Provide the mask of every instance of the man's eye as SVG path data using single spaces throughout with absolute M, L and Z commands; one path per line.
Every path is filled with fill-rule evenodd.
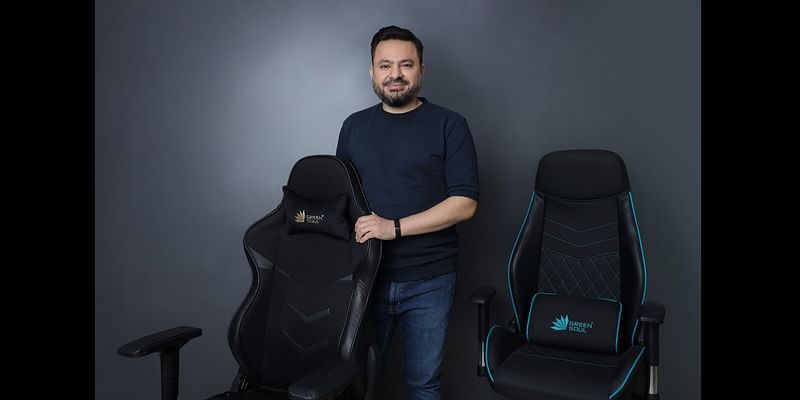
M 411 68 L 412 66 L 412 64 L 403 64 L 402 66 L 406 68 Z
M 389 66 L 387 65 L 380 65 L 380 67 L 378 68 L 385 69 L 389 68 Z

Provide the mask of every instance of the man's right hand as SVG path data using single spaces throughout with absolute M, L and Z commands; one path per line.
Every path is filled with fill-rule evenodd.
M 355 224 L 355 234 L 356 242 L 363 243 L 372 238 L 376 238 L 382 240 L 394 240 L 396 237 L 393 220 L 383 218 L 373 212 L 373 214 L 359 217 Z

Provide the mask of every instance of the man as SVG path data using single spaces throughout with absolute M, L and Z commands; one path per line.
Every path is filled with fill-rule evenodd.
M 374 238 L 384 241 L 381 266 L 372 301 L 381 360 L 383 365 L 394 329 L 399 324 L 402 338 L 408 399 L 440 399 L 440 380 L 448 322 L 454 299 L 458 242 L 455 225 L 472 217 L 477 210 L 478 188 L 477 156 L 465 117 L 418 96 L 424 72 L 422 43 L 411 31 L 394 26 L 380 28 L 371 41 L 372 64 L 369 70 L 374 90 L 381 103 L 350 115 L 342 125 L 336 155 L 351 160 L 360 176 L 364 192 L 374 214 L 359 218 L 355 225 L 355 238 L 359 243 Z

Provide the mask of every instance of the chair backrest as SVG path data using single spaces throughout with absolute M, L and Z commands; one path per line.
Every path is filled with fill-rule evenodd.
M 517 323 L 523 333 L 528 322 L 532 299 L 537 293 L 616 301 L 622 304 L 618 325 L 619 352 L 636 343 L 638 332 L 637 315 L 646 295 L 646 270 L 637 221 L 626 167 L 621 157 L 612 152 L 603 150 L 565 150 L 546 154 L 539 162 L 535 186 L 523 224 L 518 234 L 508 262 L 508 276 L 510 295 Z
M 380 241 L 374 239 L 362 244 L 355 242 L 352 232 L 355 219 L 371 212 L 363 195 L 357 173 L 349 162 L 334 156 L 319 155 L 302 158 L 293 166 L 286 187 L 292 192 L 309 200 L 347 198 L 344 215 L 332 215 L 332 210 L 317 212 L 315 216 L 308 210 L 296 207 L 284 197 L 276 209 L 252 225 L 244 235 L 244 249 L 252 271 L 252 286 L 230 324 L 229 345 L 242 371 L 253 386 L 285 389 L 298 378 L 335 359 L 349 360 L 364 353 L 361 330 L 371 289 L 379 266 L 381 251 Z M 324 223 L 338 217 L 345 217 L 347 240 L 312 231 L 289 231 L 291 223 Z

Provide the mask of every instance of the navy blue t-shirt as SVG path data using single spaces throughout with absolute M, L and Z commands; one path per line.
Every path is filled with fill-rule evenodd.
M 371 209 L 383 218 L 392 219 L 404 217 L 424 211 L 454 195 L 479 199 L 477 156 L 471 134 L 465 118 L 457 113 L 419 98 L 424 102 L 414 110 L 399 115 L 384 111 L 381 103 L 352 114 L 344 122 L 340 133 L 336 154 L 352 162 L 360 176 L 365 196 Z M 455 271 L 458 251 L 458 238 L 455 226 L 443 230 L 420 235 L 404 236 L 398 239 L 383 242 L 382 263 L 378 279 L 394 281 L 411 281 Z

